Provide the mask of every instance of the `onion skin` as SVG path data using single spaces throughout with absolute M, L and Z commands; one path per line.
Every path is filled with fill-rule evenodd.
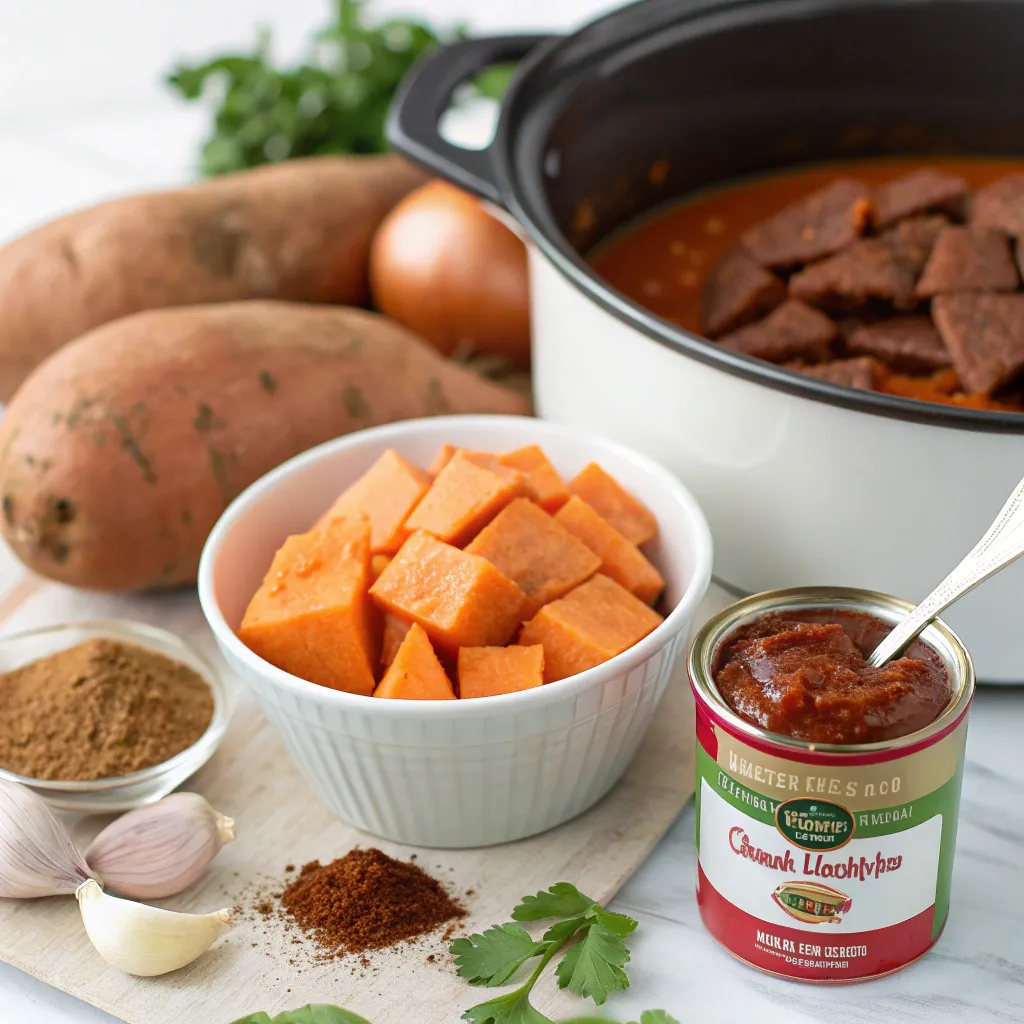
M 375 235 L 370 254 L 371 289 L 377 310 L 416 332 L 445 355 L 465 349 L 505 358 L 520 368 L 530 365 L 529 291 L 526 247 L 516 234 L 485 210 L 478 200 L 445 182 L 432 181 L 408 194 L 388 215 Z

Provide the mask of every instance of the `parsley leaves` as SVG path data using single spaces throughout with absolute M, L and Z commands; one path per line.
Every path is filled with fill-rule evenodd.
M 560 954 L 564 954 L 555 971 L 558 985 L 602 1005 L 611 992 L 628 988 L 629 980 L 624 968 L 631 958 L 624 939 L 636 928 L 637 922 L 627 916 L 606 910 L 569 883 L 561 881 L 545 892 L 525 897 L 512 913 L 514 921 L 533 922 L 558 918 L 537 941 L 523 928 L 515 924 L 499 925 L 457 941 L 450 947 L 459 975 L 474 985 L 499 986 L 508 982 L 529 960 L 540 958 L 533 972 L 517 990 L 468 1009 L 462 1018 L 475 1024 L 552 1024 L 551 1020 L 535 1009 L 529 1001 L 530 993 L 547 965 Z M 671 1019 L 663 1020 L 653 1017 L 641 1024 L 671 1024 Z
M 293 158 L 329 154 L 360 154 L 386 152 L 385 122 L 391 102 L 404 75 L 423 54 L 465 35 L 461 25 L 439 30 L 424 22 L 406 18 L 371 19 L 364 12 L 369 0 L 331 0 L 333 18 L 315 35 L 302 61 L 286 67 L 274 58 L 269 30 L 260 30 L 252 52 L 222 54 L 204 62 L 178 64 L 167 77 L 167 84 L 187 101 L 210 100 L 214 106 L 214 127 L 201 152 L 200 169 L 204 175 L 216 175 Z M 515 69 L 515 64 L 498 64 L 482 72 L 472 83 L 476 95 L 500 99 Z

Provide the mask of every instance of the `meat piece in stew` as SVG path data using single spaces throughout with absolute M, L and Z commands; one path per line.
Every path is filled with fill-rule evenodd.
M 1024 294 L 961 293 L 937 296 L 932 302 L 932 312 L 936 325 L 949 350 L 953 365 L 960 379 L 969 391 L 988 394 L 1013 379 L 1024 367 Z
M 883 369 L 880 363 L 872 357 L 858 357 L 849 359 L 836 360 L 816 365 L 807 366 L 790 364 L 789 368 L 823 381 L 862 390 L 876 390 Z
M 799 301 L 790 299 L 762 320 L 724 336 L 719 343 L 723 346 L 738 352 L 774 362 L 797 360 L 816 362 L 827 360 L 831 354 L 831 343 L 838 335 L 838 327 L 828 316 Z
M 874 225 L 879 229 L 887 227 L 904 218 L 925 213 L 944 213 L 956 220 L 963 220 L 968 190 L 966 179 L 933 168 L 925 167 L 899 177 L 876 188 L 874 194 Z
M 971 203 L 970 222 L 978 226 L 996 229 L 1013 236 L 1024 235 L 1024 172 L 1006 176 L 977 191 Z
M 742 235 L 742 243 L 757 262 L 768 268 L 786 269 L 831 255 L 861 236 L 869 225 L 872 213 L 871 195 L 867 185 L 852 179 L 840 179 L 794 204 Z
M 949 226 L 939 234 L 916 288 L 916 296 L 926 299 L 941 294 L 965 291 L 1015 291 L 1021 282 L 1011 252 L 1009 237 L 999 231 L 981 227 Z
M 704 333 L 713 338 L 736 329 L 761 317 L 781 304 L 786 299 L 786 285 L 781 279 L 758 264 L 743 247 L 735 246 L 712 270 L 705 281 L 702 299 Z
M 890 367 L 906 373 L 928 373 L 950 366 L 950 356 L 940 334 L 928 315 L 894 317 L 869 324 L 857 324 L 844 331 L 844 348 L 847 353 L 859 356 L 873 356 Z

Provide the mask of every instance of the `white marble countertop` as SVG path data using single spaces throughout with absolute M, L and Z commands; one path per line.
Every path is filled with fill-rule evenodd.
M 621 1020 L 646 1008 L 663 1007 L 685 1022 L 880 1024 L 1024 1021 L 1024 887 L 1019 866 L 1024 845 L 1024 690 L 980 691 L 972 713 L 949 926 L 936 949 L 915 966 L 887 979 L 860 986 L 828 988 L 798 985 L 763 976 L 734 961 L 709 938 L 698 920 L 694 896 L 693 807 L 685 810 L 657 850 L 621 893 L 615 905 L 639 918 L 632 968 L 633 987 L 609 1008 Z M 147 0 L 48 0 L 44 5 L 8 2 L 0 4 L 0 243 L 59 213 L 125 192 L 176 184 L 188 178 L 208 120 L 201 111 L 180 106 L 159 84 L 160 73 L 179 55 L 202 56 L 224 45 L 249 45 L 255 23 L 272 24 L 282 52 L 294 52 L 313 26 L 322 22 L 329 0 Z M 51 584 L 32 589 L 8 553 L 0 549 L 0 611 L 10 627 L 102 615 L 137 617 L 173 628 L 194 628 L 196 609 L 189 595 L 139 600 L 88 597 Z M 429 11 L 434 21 L 468 19 L 478 31 L 568 26 L 612 5 L 598 0 L 375 0 L 382 10 Z M 0 1024 L 101 1024 L 115 1019 L 0 964 Z M 179 1024 L 163 1020 L 154 1006 L 152 1024 Z M 705 610 L 722 601 L 713 594 Z

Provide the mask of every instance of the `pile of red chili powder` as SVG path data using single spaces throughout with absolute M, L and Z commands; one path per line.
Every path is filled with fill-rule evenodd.
M 377 849 L 356 849 L 325 866 L 315 860 L 303 866 L 299 875 L 285 889 L 281 898 L 282 907 L 326 954 L 334 955 L 378 949 L 416 938 L 464 916 L 466 912 L 449 894 L 441 884 L 413 863 L 395 860 Z

